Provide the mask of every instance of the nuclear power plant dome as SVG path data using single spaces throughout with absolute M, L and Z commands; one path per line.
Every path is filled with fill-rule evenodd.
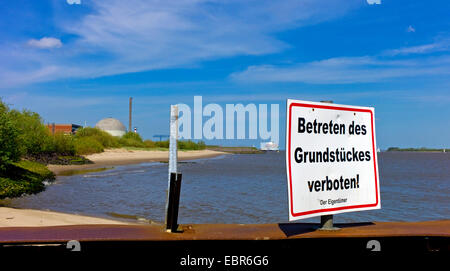
M 95 127 L 107 132 L 112 135 L 115 136 L 123 136 L 126 132 L 126 128 L 122 123 L 122 122 L 114 118 L 106 118 L 101 120 L 97 123 Z

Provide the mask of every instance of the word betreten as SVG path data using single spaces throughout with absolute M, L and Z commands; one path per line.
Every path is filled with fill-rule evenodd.
M 327 175 L 326 178 L 322 180 L 310 181 L 308 181 L 308 185 L 309 191 L 310 192 L 316 191 L 314 192 L 326 191 L 341 190 L 354 189 L 359 188 L 359 174 L 357 174 L 356 177 L 352 178 L 345 178 L 342 176 L 338 179 L 329 179 Z
M 354 148 L 350 150 L 345 150 L 345 148 L 336 148 L 335 150 L 331 150 L 327 147 L 325 151 L 305 151 L 300 147 L 296 147 L 294 154 L 294 158 L 297 163 L 308 163 L 337 162 L 350 162 L 371 161 L 371 155 L 370 151 L 359 151 Z
M 346 134 L 346 127 L 344 124 L 336 123 L 331 120 L 328 122 L 318 122 L 315 118 L 313 122 L 306 121 L 304 117 L 298 117 L 298 133 L 319 134 L 331 134 L 342 135 Z M 351 135 L 366 135 L 367 132 L 366 125 L 361 125 L 357 124 L 353 121 L 348 127 L 348 133 Z

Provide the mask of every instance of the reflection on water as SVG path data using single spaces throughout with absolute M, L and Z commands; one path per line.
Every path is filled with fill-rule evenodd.
M 101 172 L 106 170 L 113 169 L 113 167 L 105 167 L 101 168 L 86 169 L 78 170 L 70 170 L 64 171 L 58 174 L 61 176 L 70 176 L 80 174 L 96 172 Z
M 188 163 L 180 163 L 179 168 L 183 175 L 179 217 L 180 223 L 263 223 L 286 222 L 288 218 L 287 187 L 284 152 L 276 153 L 236 155 L 227 155 L 211 159 L 201 159 Z M 147 164 L 120 166 L 101 172 L 93 172 L 70 176 L 61 176 L 42 193 L 8 201 L 8 205 L 22 208 L 45 209 L 71 213 L 77 213 L 101 216 L 118 214 L 113 217 L 147 219 L 148 221 L 163 222 L 168 180 L 166 163 L 148 163 Z M 450 219 L 450 153 L 379 153 L 379 171 L 382 209 L 378 210 L 340 214 L 335 216 L 336 222 L 382 221 L 414 221 L 444 219 Z M 318 222 L 320 218 L 311 218 L 304 221 Z

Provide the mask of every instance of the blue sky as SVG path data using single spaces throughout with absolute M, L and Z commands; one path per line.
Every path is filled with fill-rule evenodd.
M 0 97 L 14 108 L 26 108 L 39 113 L 46 122 L 87 124 L 92 126 L 103 117 L 115 117 L 128 124 L 128 97 L 134 97 L 134 124 L 145 139 L 168 131 L 169 105 L 179 103 L 193 104 L 193 95 L 203 95 L 203 103 L 256 103 L 280 103 L 280 144 L 284 145 L 285 102 L 287 98 L 316 101 L 332 99 L 335 103 L 376 107 L 377 144 L 383 149 L 390 146 L 411 147 L 449 147 L 450 127 L 450 2 L 446 0 L 415 1 L 397 0 L 356 0 L 216 1 L 188 0 L 176 1 L 112 0 L 108 1 L 94 0 L 5 0 L 0 2 Z M 226 145 L 258 145 L 259 140 L 225 141 L 209 142 Z

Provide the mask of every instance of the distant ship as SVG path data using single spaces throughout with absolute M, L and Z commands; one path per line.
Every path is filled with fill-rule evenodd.
M 378 153 L 381 152 L 380 148 L 377 148 L 377 151 Z
M 279 149 L 278 143 L 277 145 L 276 143 L 269 141 L 271 142 L 261 142 L 260 146 L 260 150 L 269 151 L 278 151 Z

